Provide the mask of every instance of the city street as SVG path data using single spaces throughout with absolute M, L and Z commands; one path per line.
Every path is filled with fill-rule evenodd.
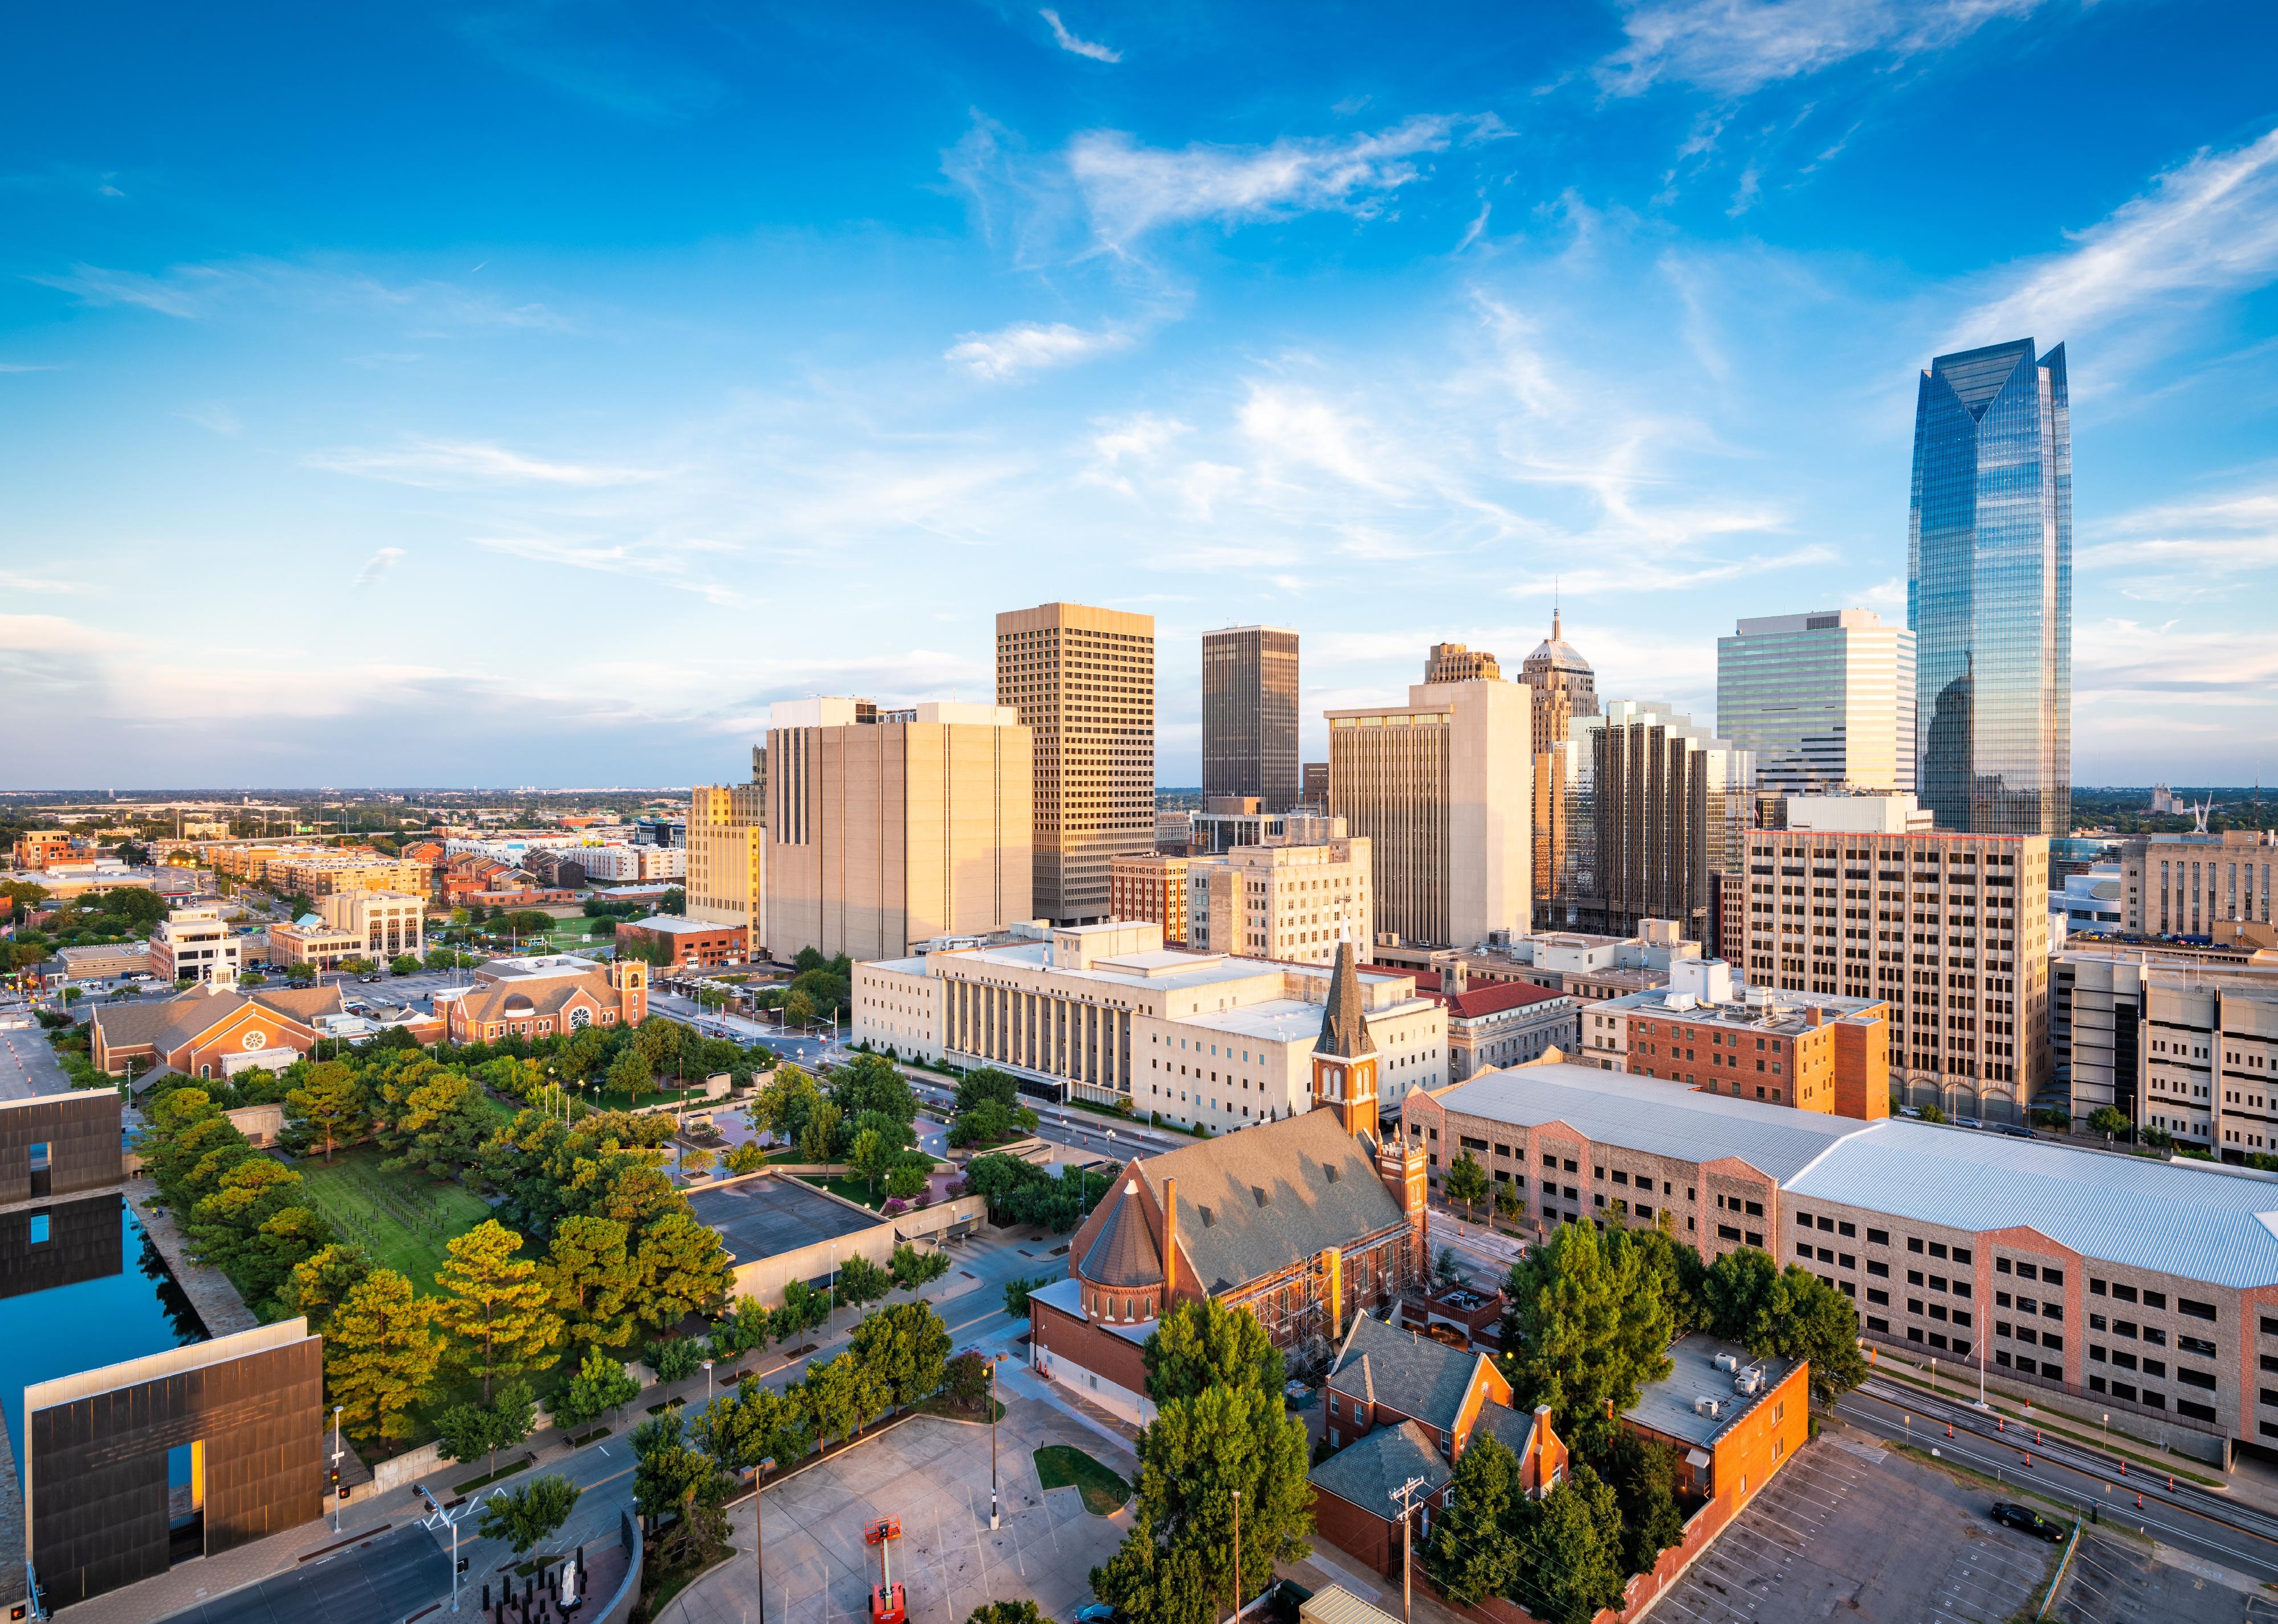
M 34 1026 L 0 1031 L 0 1099 L 19 1099 L 68 1091 L 72 1086 L 60 1064 L 43 1028 Z

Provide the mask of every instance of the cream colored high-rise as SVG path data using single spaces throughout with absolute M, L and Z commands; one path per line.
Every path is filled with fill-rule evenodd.
M 763 808 L 754 785 L 696 786 L 692 790 L 688 827 L 684 917 L 708 923 L 745 928 L 753 953 L 768 944 L 765 933 L 767 847 Z
M 1466 947 L 1482 943 L 1494 930 L 1525 934 L 1531 926 L 1531 691 L 1525 686 L 1494 679 L 1411 686 L 1408 705 L 1330 711 L 1331 813 L 1344 820 L 1352 837 L 1370 841 L 1373 857 L 1375 928 L 1410 942 Z
M 1155 631 L 1153 617 L 1066 603 L 1050 603 L 997 616 L 998 704 L 1013 708 L 1034 737 L 1034 905 L 1036 915 L 1063 924 L 1105 920 L 1112 913 L 1112 862 L 1116 856 L 1154 851 Z
M 789 957 L 806 946 L 860 959 L 903 956 L 912 944 L 945 935 L 984 934 L 1031 918 L 1033 784 L 1032 735 L 1007 706 L 933 703 L 886 713 L 852 698 L 815 698 L 774 705 L 769 732 L 765 903 L 767 943 L 776 957 Z

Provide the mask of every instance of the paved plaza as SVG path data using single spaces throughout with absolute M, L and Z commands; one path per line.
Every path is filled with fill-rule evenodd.
M 767 1615 L 771 1624 L 823 1624 L 827 1620 L 867 1619 L 867 1592 L 878 1578 L 877 1550 L 864 1544 L 864 1528 L 880 1516 L 899 1517 L 903 1534 L 893 1548 L 894 1576 L 903 1583 L 912 1624 L 959 1624 L 990 1600 L 1028 1598 L 1050 1619 L 1066 1620 L 1089 1597 L 1088 1573 L 1110 1557 L 1131 1526 L 1130 1507 L 1104 1518 L 1086 1512 L 1075 1488 L 1043 1491 L 1034 1467 L 1033 1450 L 1051 1444 L 1073 1445 L 1129 1479 L 1137 1468 L 1131 1456 L 1046 1403 L 1015 1397 L 998 1427 L 1002 1527 L 990 1529 L 990 1429 L 921 1415 L 768 1490 L 765 1497 Z M 755 1624 L 751 1502 L 735 1507 L 730 1524 L 738 1558 L 701 1580 L 667 1608 L 658 1624 Z

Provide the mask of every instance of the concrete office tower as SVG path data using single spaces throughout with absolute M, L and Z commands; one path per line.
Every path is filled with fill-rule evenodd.
M 1915 789 L 1915 634 L 1884 623 L 1870 610 L 1851 609 L 1739 620 L 1734 635 L 1718 639 L 1718 732 L 1754 756 L 1760 790 L 1776 793 L 1822 794 L 1839 791 L 1911 792 Z
M 1013 708 L 1034 738 L 1033 908 L 1036 915 L 1062 924 L 1105 920 L 1111 914 L 1111 865 L 1114 856 L 1155 850 L 1155 636 L 1153 617 L 1061 602 L 998 615 L 998 704 Z
M 913 943 L 944 934 L 986 934 L 1031 918 L 1034 756 L 1030 733 L 1006 706 L 933 703 L 893 712 L 851 698 L 816 698 L 774 705 L 768 737 L 770 771 L 765 910 L 769 950 L 787 959 L 806 946 L 858 959 L 901 956 Z
M 1301 771 L 1301 804 L 1326 814 L 1329 796 L 1329 764 L 1324 761 L 1303 763 Z
M 687 831 L 684 917 L 699 922 L 744 929 L 750 949 L 754 953 L 765 947 L 766 871 L 767 847 L 762 784 L 755 783 L 730 786 L 703 785 L 692 787 Z
M 1565 779 L 1569 755 L 1559 748 L 1571 736 L 1574 719 L 1598 713 L 1593 667 L 1563 637 L 1560 614 L 1556 606 L 1550 636 L 1522 663 L 1522 680 L 1530 690 L 1533 769 L 1533 894 L 1537 924 L 1546 924 L 1556 917 L 1563 898 L 1560 888 L 1562 878 L 1571 872 L 1572 830 L 1567 818 L 1570 787 Z
M 1252 625 L 1207 632 L 1203 638 L 1202 760 L 1204 796 L 1228 795 L 1257 797 L 1266 812 L 1280 812 L 1298 803 L 1301 789 L 1298 752 L 1299 637 L 1295 629 Z
M 1892 1080 L 1909 1105 L 1936 1104 L 1953 1115 L 2016 1123 L 2047 1079 L 2049 1062 L 2048 841 L 2043 836 L 1906 832 L 1908 797 L 1792 797 L 1787 829 L 1750 831 L 1746 837 L 1748 891 L 1744 974 L 1753 987 L 1888 1000 L 1892 1009 Z M 1892 814 L 1880 829 L 1861 828 L 1857 812 L 1880 804 Z
M 1909 531 L 1908 625 L 1917 637 L 1918 792 L 1943 830 L 2062 836 L 2069 831 L 2072 569 L 2072 470 L 2065 348 L 2061 344 L 2036 362 L 2034 340 L 2030 339 L 1937 357 L 1919 382 Z
M 1561 882 L 1568 906 L 1557 926 L 1616 935 L 1633 934 L 1646 919 L 1673 919 L 1688 940 L 1704 942 L 1709 935 L 1710 873 L 1739 868 L 1752 803 L 1752 757 L 1661 702 L 1612 701 L 1600 716 L 1576 718 L 1563 750 L 1568 822 L 1571 829 L 1569 877 Z
M 1494 678 L 1411 686 L 1407 705 L 1330 711 L 1331 811 L 1353 837 L 1370 841 L 1373 858 L 1376 930 L 1407 942 L 1472 947 L 1500 930 L 1523 934 L 1531 920 L 1531 758 L 1527 689 Z

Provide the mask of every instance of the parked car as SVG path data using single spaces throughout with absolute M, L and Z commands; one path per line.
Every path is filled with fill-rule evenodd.
M 2067 1536 L 2068 1531 L 2063 1525 L 2023 1505 L 2012 1502 L 1997 1502 L 1990 1513 L 1996 1521 L 2052 1543 L 2061 1542 Z
M 1900 1107 L 1898 1114 L 1902 1117 L 1920 1120 L 1922 1114 L 1920 1109 L 1910 1106 Z
M 1074 1624 L 1124 1624 L 1125 1614 L 1109 1604 L 1095 1602 L 1081 1606 L 1074 1615 Z

